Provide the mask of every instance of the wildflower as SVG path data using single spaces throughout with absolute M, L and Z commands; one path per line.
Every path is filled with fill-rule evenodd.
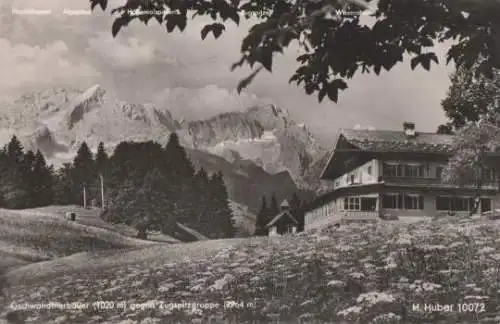
M 338 312 L 337 315 L 346 317 L 352 313 L 360 313 L 362 310 L 362 308 L 358 306 L 353 306 Z
M 359 303 L 367 303 L 370 307 L 378 303 L 383 303 L 381 302 L 389 303 L 394 302 L 395 298 L 391 295 L 385 293 L 375 292 L 371 292 L 367 293 L 364 293 L 358 296 L 357 301 Z
M 358 272 L 352 272 L 354 273 L 350 273 L 350 276 L 355 279 L 361 279 L 365 277 L 366 276 L 362 273 Z
M 328 282 L 327 285 L 328 286 L 333 286 L 335 287 L 344 285 L 344 283 L 342 281 L 338 280 L 332 280 Z

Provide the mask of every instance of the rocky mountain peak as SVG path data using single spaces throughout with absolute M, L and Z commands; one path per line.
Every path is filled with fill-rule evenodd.
M 68 117 L 67 124 L 68 128 L 70 129 L 84 117 L 84 115 L 93 109 L 100 106 L 103 102 L 103 98 L 106 92 L 98 83 L 85 91 L 76 98 L 71 106 L 72 106 L 72 110 L 70 112 Z
M 243 113 L 239 112 L 226 112 L 206 120 L 190 121 L 184 126 L 184 135 L 185 143 L 193 147 L 200 147 L 214 146 L 222 142 L 228 141 L 249 140 L 260 138 L 263 134 L 263 129 L 259 122 L 250 118 Z

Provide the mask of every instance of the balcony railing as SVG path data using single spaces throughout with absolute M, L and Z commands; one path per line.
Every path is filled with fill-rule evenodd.
M 356 211 L 352 210 L 350 211 L 339 211 L 342 220 L 375 220 L 379 218 L 379 211 Z
M 380 179 L 386 183 L 403 184 L 409 184 L 417 186 L 424 186 L 449 187 L 453 187 L 457 185 L 444 183 L 442 179 L 436 178 L 432 178 L 410 177 L 391 177 L 385 176 Z M 483 181 L 482 188 L 494 189 L 499 187 L 497 181 Z M 460 187 L 472 188 L 476 188 L 475 182 L 471 181 L 471 182 L 460 185 Z

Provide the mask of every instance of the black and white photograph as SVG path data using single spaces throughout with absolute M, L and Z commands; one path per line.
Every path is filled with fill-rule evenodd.
M 0 324 L 186 324 L 310 324 L 500 323 L 500 0 L 0 0 Z

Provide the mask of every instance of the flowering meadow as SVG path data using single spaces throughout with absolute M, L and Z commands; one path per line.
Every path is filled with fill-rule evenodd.
M 30 323 L 278 323 L 390 323 L 500 323 L 500 307 L 497 301 L 500 297 L 500 223 L 491 220 L 443 219 L 404 224 L 396 221 L 376 224 L 354 224 L 284 237 L 246 239 L 227 248 L 222 248 L 212 255 L 190 260 L 141 262 L 79 273 L 68 274 L 26 286 L 13 287 L 10 291 L 11 312 L 14 305 L 55 302 L 62 303 L 80 303 L 87 306 L 80 309 L 46 309 L 17 311 Z M 164 247 L 182 249 L 182 245 L 171 245 Z

